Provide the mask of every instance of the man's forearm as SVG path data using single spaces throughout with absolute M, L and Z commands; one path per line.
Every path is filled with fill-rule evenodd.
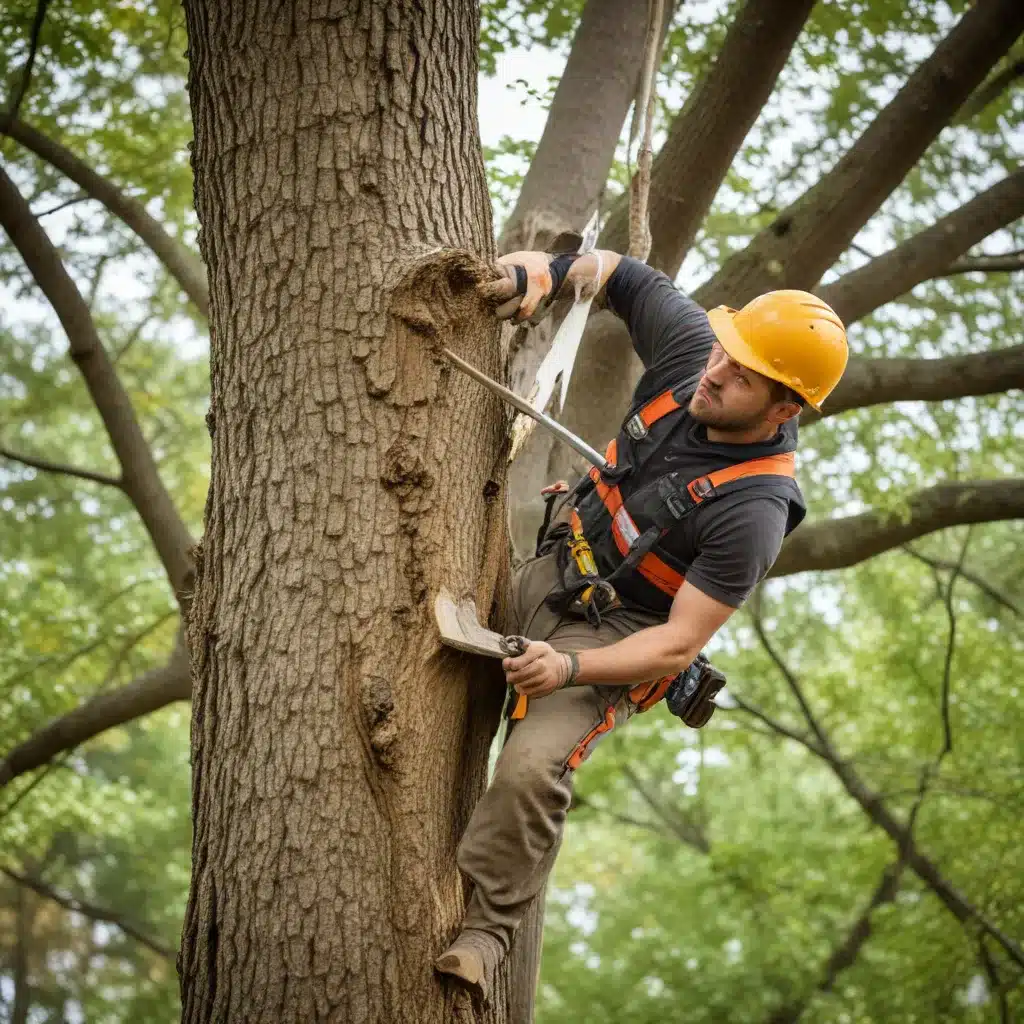
M 672 623 L 642 629 L 609 646 L 578 652 L 579 668 L 575 684 L 618 685 L 636 684 L 680 672 L 687 668 L 700 652 L 701 646 L 697 641 L 680 634 L 679 625 Z

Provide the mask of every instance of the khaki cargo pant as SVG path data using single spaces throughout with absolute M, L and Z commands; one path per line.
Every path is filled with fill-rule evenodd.
M 631 713 L 627 687 L 583 686 L 562 689 L 544 698 L 531 700 L 525 718 L 513 724 L 499 756 L 490 786 L 474 810 L 458 850 L 458 866 L 474 884 L 463 927 L 484 930 L 498 938 L 506 949 L 532 898 L 541 892 L 556 858 L 571 797 L 575 767 L 603 735 L 625 722 Z M 580 650 L 608 645 L 642 628 L 659 623 L 665 619 L 617 609 L 604 617 L 598 630 L 580 619 L 561 618 L 545 604 L 545 597 L 560 583 L 553 553 L 530 561 L 518 572 L 513 583 L 512 620 L 506 624 L 505 634 L 520 634 L 535 640 L 545 640 L 558 650 Z

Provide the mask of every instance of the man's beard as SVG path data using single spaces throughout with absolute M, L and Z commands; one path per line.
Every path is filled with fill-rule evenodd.
M 705 399 L 698 407 L 696 393 L 688 406 L 689 414 L 701 424 L 723 432 L 734 432 L 739 433 L 748 431 L 764 422 L 765 414 L 771 403 L 755 413 L 748 413 L 742 416 L 727 412 L 712 398 Z

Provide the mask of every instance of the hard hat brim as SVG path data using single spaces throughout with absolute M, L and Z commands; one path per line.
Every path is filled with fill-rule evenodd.
M 783 384 L 795 391 L 816 411 L 821 411 L 820 403 L 811 399 L 784 374 L 775 369 L 752 349 L 736 328 L 733 319 L 735 312 L 724 305 L 708 311 L 707 315 L 713 331 L 725 351 L 731 358 L 745 367 L 765 377 Z

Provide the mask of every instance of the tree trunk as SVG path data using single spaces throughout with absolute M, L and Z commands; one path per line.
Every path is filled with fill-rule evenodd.
M 497 401 L 449 367 L 437 348 L 453 346 L 490 374 L 498 373 L 498 330 L 472 288 L 488 268 L 469 253 L 491 256 L 491 223 L 476 121 L 477 7 L 473 0 L 256 5 L 239 0 L 188 0 L 196 196 L 211 287 L 212 479 L 189 638 L 193 673 L 193 876 L 180 957 L 184 1021 L 504 1022 L 509 991 L 502 977 L 490 1008 L 471 1007 L 465 994 L 436 979 L 431 964 L 460 926 L 464 892 L 455 864 L 455 846 L 485 781 L 486 758 L 503 692 L 494 668 L 439 647 L 430 607 L 437 585 L 474 598 L 485 615 L 498 593 L 506 554 L 501 448 L 505 419 Z

